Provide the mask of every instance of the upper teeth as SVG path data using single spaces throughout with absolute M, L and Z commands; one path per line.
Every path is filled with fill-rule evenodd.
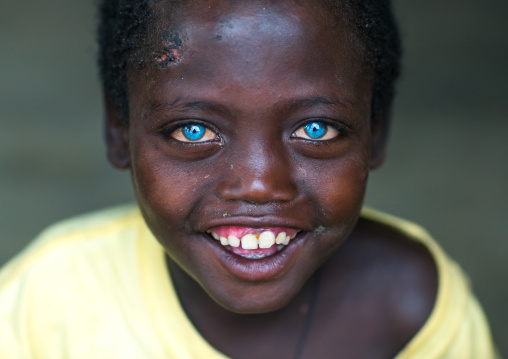
M 291 239 L 293 239 L 296 235 L 296 233 L 288 237 L 285 232 L 281 232 L 275 238 L 275 234 L 271 231 L 267 230 L 258 235 L 252 234 L 246 234 L 240 239 L 233 235 L 229 235 L 228 238 L 218 235 L 212 231 L 207 231 L 212 237 L 220 242 L 224 246 L 228 245 L 234 247 L 238 247 L 241 243 L 242 248 L 247 249 L 268 248 L 275 244 L 281 245 L 288 245 Z
M 262 248 L 270 248 L 275 242 L 275 236 L 273 232 L 269 231 L 265 231 L 261 233 L 259 237 L 259 247 Z M 242 238 L 242 242 L 243 244 L 243 240 Z
M 251 234 L 247 234 L 243 236 L 241 240 L 242 246 L 245 249 L 257 249 L 258 247 L 259 242 L 255 235 Z
M 221 244 L 226 245 L 227 245 L 228 242 L 230 246 L 237 247 L 240 245 L 240 241 L 236 236 L 232 235 L 231 235 L 227 237 L 228 241 L 226 244 L 223 244 L 221 241 Z
M 282 233 L 279 233 L 275 239 L 275 242 L 278 244 L 285 244 L 284 241 L 285 243 L 287 239 L 286 238 L 286 233 L 284 232 L 280 232 Z

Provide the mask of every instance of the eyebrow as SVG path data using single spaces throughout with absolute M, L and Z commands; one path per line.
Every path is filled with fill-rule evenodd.
M 315 97 L 305 98 L 290 100 L 286 105 L 289 110 L 304 109 L 322 105 L 331 106 L 335 106 L 340 105 L 338 106 L 348 107 L 355 106 L 357 103 L 346 98 L 341 99 L 334 97 L 335 98 L 330 98 L 319 96 Z
M 171 103 L 150 103 L 149 108 L 149 113 L 158 112 L 163 112 L 171 110 L 176 110 L 180 111 L 196 109 L 199 110 L 216 113 L 227 116 L 231 116 L 231 111 L 225 106 L 215 102 L 205 101 L 187 101 L 183 98 L 179 98 L 174 99 Z
M 183 111 L 194 109 L 218 114 L 220 115 L 232 117 L 232 111 L 226 106 L 216 102 L 201 100 L 190 101 L 182 97 L 178 97 L 169 103 L 159 103 L 155 102 L 149 104 L 149 114 L 170 111 L 170 110 Z M 328 106 L 354 107 L 356 102 L 346 98 L 340 99 L 336 97 L 332 97 L 314 96 L 316 97 L 290 99 L 280 104 L 281 107 L 290 112 L 323 105 Z

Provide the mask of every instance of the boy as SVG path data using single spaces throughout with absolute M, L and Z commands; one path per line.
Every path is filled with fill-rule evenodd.
M 103 1 L 99 36 L 105 101 L 108 156 L 113 166 L 130 169 L 139 208 L 123 207 L 56 225 L 2 271 L 0 278 L 0 356 L 15 358 L 317 358 L 495 358 L 487 324 L 461 273 L 424 232 L 412 224 L 361 207 L 369 171 L 382 163 L 399 53 L 398 36 L 387 1 L 224 1 Z

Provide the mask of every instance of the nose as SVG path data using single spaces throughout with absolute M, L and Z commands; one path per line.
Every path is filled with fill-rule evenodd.
M 227 200 L 239 200 L 256 204 L 263 204 L 271 202 L 285 202 L 293 200 L 297 194 L 297 187 L 292 175 L 290 158 L 280 145 L 271 145 L 267 143 L 262 143 L 257 146 L 241 149 L 236 151 L 222 164 L 228 167 L 220 172 L 224 174 L 218 184 L 216 190 L 217 197 Z

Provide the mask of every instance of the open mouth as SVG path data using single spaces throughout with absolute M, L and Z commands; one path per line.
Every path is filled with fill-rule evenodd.
M 223 226 L 210 229 L 206 232 L 227 250 L 244 258 L 251 259 L 260 259 L 275 255 L 289 245 L 292 239 L 294 239 L 300 231 L 295 229 L 279 227 L 254 228 L 235 226 Z

